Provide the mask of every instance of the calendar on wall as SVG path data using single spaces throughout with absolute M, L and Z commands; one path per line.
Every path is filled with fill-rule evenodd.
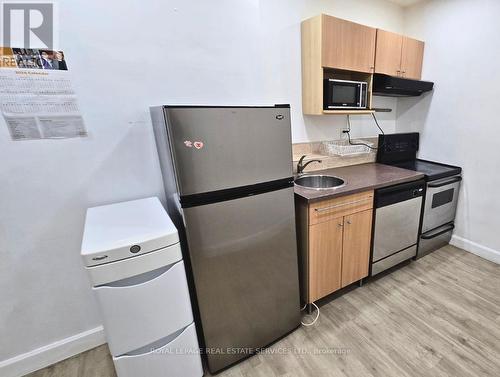
M 5 120 L 12 140 L 56 139 L 88 136 L 69 74 L 64 52 L 58 51 L 17 48 L 0 48 L 0 109 Z

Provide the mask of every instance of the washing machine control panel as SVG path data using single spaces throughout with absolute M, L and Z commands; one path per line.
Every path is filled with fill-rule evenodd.
M 130 252 L 134 254 L 138 253 L 141 249 L 142 248 L 138 245 L 134 245 L 130 247 Z

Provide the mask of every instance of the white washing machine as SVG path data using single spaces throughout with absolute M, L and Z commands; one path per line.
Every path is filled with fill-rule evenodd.
M 203 372 L 187 282 L 177 230 L 158 199 L 156 197 L 90 208 L 87 213 L 81 253 L 101 308 L 109 348 L 119 377 L 202 376 Z

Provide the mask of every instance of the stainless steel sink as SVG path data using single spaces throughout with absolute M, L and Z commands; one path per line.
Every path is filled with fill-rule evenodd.
M 323 190 L 337 188 L 341 187 L 345 185 L 345 181 L 338 177 L 326 175 L 305 175 L 299 177 L 295 179 L 295 184 L 303 187 L 308 188 L 319 190 Z

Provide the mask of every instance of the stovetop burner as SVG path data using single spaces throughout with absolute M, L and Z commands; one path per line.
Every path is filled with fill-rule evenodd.
M 377 162 L 399 167 L 423 173 L 428 181 L 436 180 L 460 174 L 462 168 L 454 166 L 419 159 L 415 158 L 419 147 L 419 133 L 401 133 L 399 134 L 393 134 L 379 135 L 379 149 L 377 155 Z
M 459 174 L 461 173 L 461 168 L 434 162 L 424 160 L 416 159 L 417 160 L 395 163 L 390 165 L 402 168 L 419 172 L 424 173 L 429 181 L 436 180 Z

